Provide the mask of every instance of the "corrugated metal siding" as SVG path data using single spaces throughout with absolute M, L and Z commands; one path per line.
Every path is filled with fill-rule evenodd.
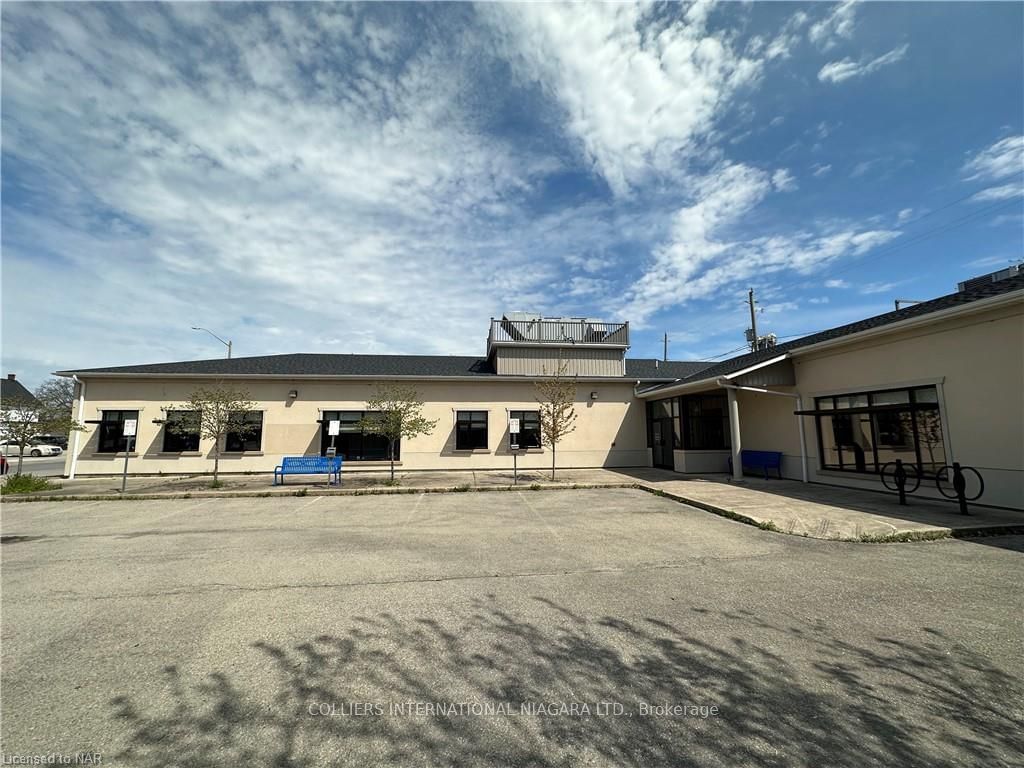
M 624 351 L 615 349 L 558 348 L 523 347 L 502 347 L 497 350 L 496 359 L 496 366 L 498 375 L 550 375 L 556 372 L 560 362 L 568 362 L 568 375 L 591 376 L 611 376 L 620 377 L 624 375 L 623 360 Z

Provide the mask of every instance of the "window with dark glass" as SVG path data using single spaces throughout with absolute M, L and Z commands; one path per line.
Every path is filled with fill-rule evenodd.
M 897 459 L 916 466 L 923 475 L 932 475 L 946 463 L 943 432 L 936 387 L 929 386 L 816 398 L 816 420 L 822 468 L 863 473 L 877 473 L 884 465 Z
M 138 410 L 103 410 L 98 432 L 98 452 L 117 452 L 126 450 L 126 442 L 129 440 L 133 449 L 136 438 L 125 438 L 123 434 L 124 420 L 138 420 Z
M 244 432 L 228 432 L 225 441 L 225 452 L 261 451 L 263 412 L 259 411 L 250 411 L 243 414 L 238 412 L 232 413 L 232 420 L 236 421 L 242 418 L 250 427 Z
M 520 431 L 517 436 L 510 433 L 510 445 L 518 445 L 520 449 L 541 448 L 540 420 L 538 411 L 510 411 L 508 416 L 512 419 L 519 419 Z
M 456 424 L 456 450 L 467 450 L 484 449 L 488 448 L 487 411 L 457 411 Z
M 683 397 L 683 419 L 684 423 L 683 440 L 683 447 L 688 450 L 722 450 L 730 448 L 727 400 L 724 395 L 710 394 Z
M 359 424 L 366 417 L 373 416 L 376 412 L 352 411 L 324 411 L 322 415 L 321 434 L 321 455 L 325 455 L 332 442 L 338 456 L 347 461 L 381 461 L 389 459 L 387 438 L 366 432 Z M 331 420 L 339 420 L 339 434 L 335 436 L 328 434 Z M 400 458 L 400 440 L 396 440 L 394 450 L 396 460 Z
M 163 452 L 195 452 L 199 450 L 200 439 L 198 418 L 198 412 L 192 411 L 168 411 L 164 425 Z

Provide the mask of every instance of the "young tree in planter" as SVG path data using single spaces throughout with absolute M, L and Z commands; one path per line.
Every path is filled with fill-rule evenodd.
M 65 407 L 65 403 L 46 397 L 50 383 L 43 383 L 35 396 L 20 396 L 5 398 L 0 405 L 0 439 L 18 444 L 19 454 L 16 474 L 20 475 L 23 467 L 23 459 L 32 438 L 37 435 L 51 433 L 62 434 L 74 431 L 80 431 L 85 428 L 75 421 L 70 407 Z
M 360 426 L 365 432 L 385 437 L 388 442 L 388 454 L 390 462 L 390 480 L 394 482 L 394 448 L 397 441 L 431 433 L 437 424 L 437 420 L 429 420 L 422 416 L 423 404 L 414 388 L 395 384 L 377 385 L 377 391 L 367 402 L 366 408 L 369 414 L 360 421 Z
M 555 480 L 556 460 L 556 446 L 566 436 L 575 430 L 577 414 L 574 407 L 576 391 L 575 378 L 568 377 L 568 361 L 562 361 L 553 376 L 535 382 L 536 396 L 539 407 L 539 416 L 542 444 L 550 446 L 552 455 L 552 466 L 551 479 Z
M 222 384 L 207 388 L 203 387 L 194 390 L 184 404 L 177 406 L 169 406 L 162 409 L 165 413 L 172 411 L 184 412 L 178 418 L 165 420 L 165 428 L 177 435 L 199 434 L 200 438 L 214 441 L 214 485 L 219 484 L 219 462 L 222 444 L 229 433 L 235 433 L 244 438 L 256 431 L 257 424 L 246 419 L 247 413 L 256 409 L 256 403 L 251 400 L 248 391 L 233 389 Z

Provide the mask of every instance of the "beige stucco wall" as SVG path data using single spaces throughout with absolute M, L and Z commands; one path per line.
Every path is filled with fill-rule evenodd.
M 815 396 L 934 384 L 939 388 L 941 417 L 948 439 L 947 460 L 977 467 L 986 480 L 986 491 L 979 503 L 1024 509 L 1024 300 L 1013 305 L 931 323 L 927 327 L 882 336 L 793 358 L 796 387 L 771 387 L 778 392 L 800 393 L 804 409 L 813 409 Z M 784 478 L 801 478 L 800 437 L 795 398 L 739 390 L 738 395 L 742 449 L 782 451 Z M 882 486 L 876 476 L 820 469 L 815 419 L 803 416 L 809 481 L 877 490 Z M 702 452 L 675 451 L 676 471 L 703 472 L 706 458 Z M 924 482 L 917 495 L 939 497 L 933 483 Z
M 403 442 L 400 460 L 404 469 L 471 469 L 512 467 L 512 457 L 508 449 L 507 410 L 533 410 L 537 408 L 532 381 L 495 380 L 482 382 L 421 381 L 413 383 L 425 404 L 424 415 L 439 422 L 432 434 Z M 320 410 L 362 410 L 376 386 L 369 381 L 231 380 L 246 389 L 265 415 L 261 454 L 224 455 L 222 472 L 272 471 L 284 456 L 320 453 Z M 577 428 L 557 448 L 558 467 L 645 466 L 649 463 L 643 404 L 633 398 L 633 382 L 581 382 L 577 389 Z M 163 428 L 152 421 L 164 417 L 160 407 L 183 403 L 194 388 L 215 382 L 192 379 L 92 379 L 87 380 L 85 420 L 99 419 L 103 410 L 140 410 L 137 454 L 129 459 L 131 473 L 187 473 L 212 471 L 212 441 L 201 442 L 199 455 L 162 454 Z M 488 450 L 472 452 L 455 451 L 455 410 L 488 410 Z M 97 454 L 97 425 L 90 424 L 79 440 L 77 475 L 116 473 L 122 470 L 123 454 Z M 519 455 L 519 467 L 550 467 L 551 457 L 548 448 Z M 365 463 L 351 462 L 345 468 L 350 471 L 369 466 Z M 289 389 L 300 393 L 293 402 L 288 399 Z
M 858 344 L 795 358 L 797 387 L 805 397 L 805 407 L 813 407 L 813 397 L 842 391 L 846 392 L 924 384 L 939 384 L 941 414 L 948 437 L 947 460 L 977 467 L 984 475 L 987 487 L 981 503 L 1024 508 L 1024 300 L 1011 306 L 932 324 L 924 330 L 889 335 Z M 808 446 L 815 458 L 811 463 L 813 478 L 825 482 L 859 482 L 842 473 L 818 471 L 817 444 L 812 419 L 807 419 Z M 787 429 L 779 433 L 790 453 L 793 445 L 786 435 L 796 431 Z M 868 479 L 867 484 L 875 488 L 877 481 Z

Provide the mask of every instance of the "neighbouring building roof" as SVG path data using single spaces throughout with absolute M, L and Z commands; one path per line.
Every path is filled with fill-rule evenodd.
M 12 378 L 4 378 L 0 380 L 0 401 L 19 400 L 32 402 L 36 402 L 35 396 L 20 382 Z
M 308 376 L 441 377 L 493 377 L 497 375 L 491 362 L 479 357 L 407 355 L 323 354 L 295 353 L 263 356 L 175 362 L 59 371 L 57 375 L 99 375 L 103 374 L 153 376 L 165 375 L 256 376 Z M 689 375 L 707 366 L 709 362 L 659 361 L 652 359 L 626 359 L 626 378 L 650 381 L 672 381 Z
M 695 372 L 669 383 L 660 384 L 647 390 L 649 392 L 683 383 L 711 380 L 744 370 L 758 364 L 800 349 L 904 321 L 955 308 L 1016 291 L 1024 291 L 1024 275 L 1020 275 L 943 296 L 893 311 L 816 333 L 766 349 L 737 356 L 718 363 L 707 365 Z

